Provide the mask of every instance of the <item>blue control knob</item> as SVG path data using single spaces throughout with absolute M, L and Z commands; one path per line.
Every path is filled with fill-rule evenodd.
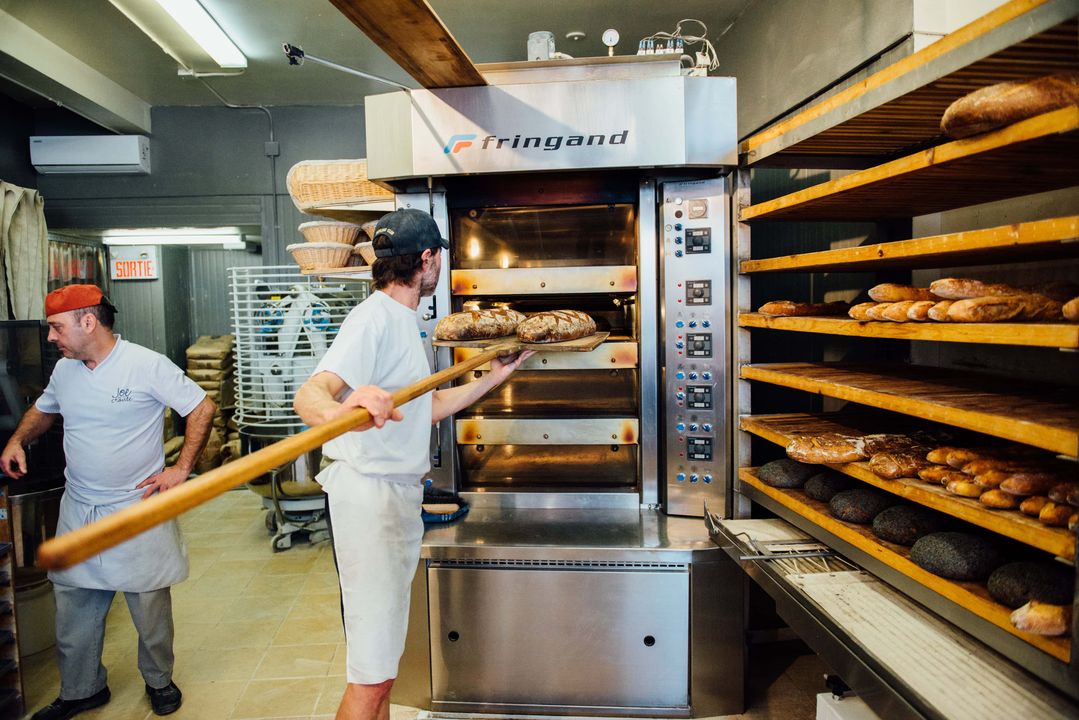
M 703 482 L 706 484 L 710 484 L 712 481 L 712 476 L 706 473 L 703 477 Z
M 711 324 L 709 320 L 703 320 L 701 325 L 705 328 L 710 328 Z
M 676 257 L 682 257 L 683 255 L 683 251 L 679 249 L 680 250 L 676 250 L 674 254 L 675 254 Z
M 681 433 L 685 431 L 685 424 L 683 423 L 679 423 L 675 426 L 677 431 Z
M 680 349 L 684 348 L 685 344 L 683 341 L 676 341 L 675 346 L 677 347 L 676 348 Z
M 682 371 L 677 371 L 675 375 L 676 379 L 680 380 L 684 380 L 686 376 L 684 372 Z
M 680 223 L 675 223 L 673 228 L 677 231 L 681 231 L 683 227 L 684 226 Z
M 701 425 L 701 427 L 702 431 L 707 432 L 711 432 L 713 426 L 709 423 L 705 423 Z
M 690 482 L 692 483 L 696 483 L 700 480 L 697 474 L 691 474 L 690 477 Z
M 433 484 L 433 479 L 431 478 L 428 478 L 424 479 L 424 486 L 427 487 L 431 487 Z
M 689 379 L 692 380 L 697 380 L 699 375 L 695 372 L 690 372 L 689 375 Z
M 685 399 L 685 393 L 680 391 L 676 393 L 676 398 L 681 401 Z
M 696 432 L 699 426 L 695 423 L 690 423 L 689 428 L 690 432 Z
M 682 328 L 686 325 L 685 324 L 682 320 L 679 320 L 675 322 L 676 329 L 677 328 Z
M 692 319 L 689 323 L 689 327 L 692 328 L 696 328 L 697 326 L 697 321 L 693 320 Z
M 707 381 L 707 380 L 711 380 L 712 376 L 711 372 L 706 371 L 702 373 L 702 378 Z
M 676 480 L 679 482 L 684 482 L 686 478 L 686 477 L 685 473 L 678 473 L 676 476 Z
M 681 245 L 684 239 L 680 236 L 676 236 L 674 239 L 675 244 L 677 245 Z

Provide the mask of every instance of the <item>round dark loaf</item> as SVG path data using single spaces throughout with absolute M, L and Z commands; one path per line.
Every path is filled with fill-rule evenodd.
M 994 542 L 984 537 L 962 532 L 939 532 L 926 535 L 916 541 L 910 551 L 910 559 L 921 568 L 942 577 L 963 581 L 984 579 L 1003 563 L 1003 556 L 1000 547 Z
M 1017 608 L 1033 600 L 1058 605 L 1068 605 L 1072 603 L 1075 584 L 1075 575 L 1073 569 L 1059 562 L 1049 561 L 1024 561 L 1005 564 L 996 569 L 989 577 L 987 584 L 990 595 L 1000 603 L 1010 608 Z
M 852 488 L 857 483 L 848 476 L 828 470 L 812 476 L 806 481 L 803 489 L 808 497 L 821 502 L 829 502 L 836 493 Z
M 843 521 L 859 524 L 870 524 L 879 513 L 898 502 L 897 498 L 893 495 L 871 488 L 860 487 L 836 493 L 829 502 L 829 508 L 832 515 Z
M 780 488 L 800 488 L 805 484 L 806 480 L 818 471 L 817 466 L 800 463 L 786 458 L 763 464 L 758 470 L 758 477 L 769 486 Z
M 884 509 L 873 519 L 872 528 L 875 535 L 885 541 L 909 547 L 922 537 L 931 533 L 943 530 L 947 525 L 947 520 L 940 514 L 922 506 L 901 504 Z

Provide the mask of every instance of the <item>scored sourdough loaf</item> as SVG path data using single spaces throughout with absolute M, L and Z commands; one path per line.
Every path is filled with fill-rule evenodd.
M 778 300 L 766 303 L 759 308 L 758 313 L 774 316 L 829 316 L 846 314 L 851 306 L 845 302 L 815 303 L 804 303 L 788 300 Z
M 883 283 L 872 287 L 868 292 L 869 297 L 874 301 L 881 302 L 921 301 L 940 300 L 927 288 L 920 288 L 907 285 L 888 283 Z
M 439 340 L 459 341 L 466 340 L 493 339 L 513 334 L 525 317 L 522 313 L 505 307 L 454 313 L 441 319 L 435 327 L 435 338 Z
M 554 310 L 536 313 L 517 325 L 517 336 L 520 341 L 527 343 L 547 343 L 568 341 L 592 335 L 596 332 L 596 324 L 593 318 L 584 312 L 573 310 Z
M 1079 72 L 1065 72 L 1025 80 L 1003 82 L 978 89 L 958 99 L 947 108 L 942 117 L 940 127 L 941 131 L 950 137 L 959 139 L 982 133 L 1079 102 Z

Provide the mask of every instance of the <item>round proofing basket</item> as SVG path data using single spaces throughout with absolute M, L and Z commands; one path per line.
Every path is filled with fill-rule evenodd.
M 297 163 L 288 172 L 286 182 L 289 193 L 298 209 L 303 210 L 316 207 L 389 200 L 393 198 L 393 194 L 368 179 L 366 159 L 349 160 L 308 160 Z
M 300 224 L 298 228 L 307 242 L 354 244 L 361 232 L 361 227 L 350 223 L 331 221 L 313 221 Z
M 346 267 L 353 250 L 353 245 L 342 243 L 300 243 L 287 246 L 286 250 L 291 253 L 302 271 L 311 271 L 321 269 L 330 269 Z
M 357 243 L 355 246 L 354 251 L 358 256 L 362 257 L 364 265 L 372 265 L 376 258 L 372 243 L 371 241 Z

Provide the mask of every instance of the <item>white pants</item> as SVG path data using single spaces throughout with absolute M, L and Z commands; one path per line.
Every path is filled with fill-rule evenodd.
M 423 488 L 418 477 L 375 477 L 363 475 L 341 462 L 336 462 L 318 477 L 328 495 L 335 555 L 340 581 L 347 651 L 347 679 L 349 683 L 376 684 L 396 677 L 400 658 L 404 649 L 408 621 L 411 585 L 419 559 L 423 528 L 420 512 Z

